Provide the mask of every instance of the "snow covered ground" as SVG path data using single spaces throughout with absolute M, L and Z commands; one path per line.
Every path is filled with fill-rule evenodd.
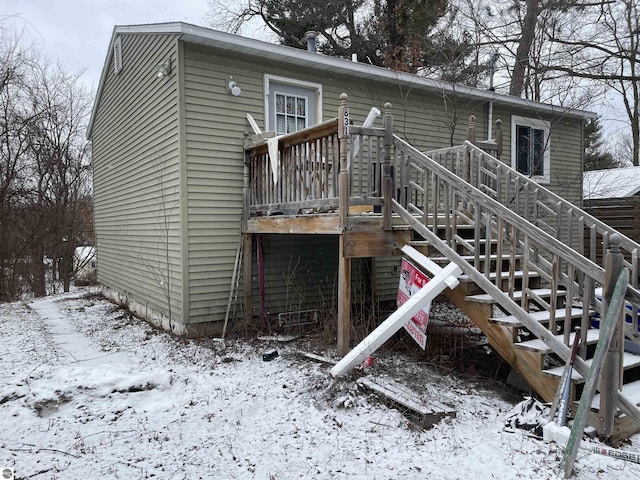
M 438 372 L 394 353 L 377 358 L 369 373 L 388 378 L 416 378 L 411 388 L 427 402 L 431 397 L 455 409 L 457 417 L 441 421 L 429 430 L 418 429 L 396 410 L 383 405 L 373 395 L 357 387 L 353 378 L 334 382 L 328 373 L 329 365 L 305 359 L 296 350 L 311 347 L 297 343 L 180 340 L 153 329 L 108 302 L 80 291 L 33 301 L 0 305 L 1 366 L 0 401 L 0 467 L 14 467 L 16 479 L 492 479 L 558 479 L 561 452 L 555 444 L 546 444 L 519 430 L 505 429 L 505 418 L 515 403 L 497 389 Z M 581 451 L 576 462 L 576 479 L 640 479 L 640 466 Z M 280 355 L 272 361 L 263 361 L 261 353 L 275 346 Z M 636 440 L 624 449 L 637 451 Z

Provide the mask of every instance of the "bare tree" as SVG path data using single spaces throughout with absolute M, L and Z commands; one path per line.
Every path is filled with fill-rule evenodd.
M 51 67 L 44 65 L 34 70 L 34 83 L 38 87 L 30 89 L 32 110 L 43 112 L 33 123 L 29 133 L 29 152 L 32 158 L 31 169 L 35 184 L 32 193 L 32 200 L 42 218 L 45 255 L 53 259 L 54 273 L 61 281 L 65 292 L 69 290 L 74 270 L 73 259 L 75 248 L 83 242 L 83 236 L 87 229 L 87 209 L 93 206 L 87 200 L 91 193 L 91 175 L 88 145 L 84 138 L 90 107 L 90 97 L 79 84 L 77 76 L 69 75 L 59 66 Z
M 92 208 L 91 196 L 91 176 L 87 145 L 84 139 L 84 132 L 88 118 L 90 98 L 79 85 L 78 76 L 67 75 L 60 66 L 52 67 L 30 47 L 24 47 L 19 36 L 8 29 L 0 29 L 0 300 L 10 300 L 25 292 L 25 287 L 36 296 L 46 295 L 47 269 L 62 281 L 65 290 L 69 289 L 73 268 L 73 252 L 81 238 L 93 226 L 86 223 L 92 218 L 87 210 Z
M 257 20 L 283 44 L 299 48 L 306 48 L 305 32 L 316 31 L 320 34 L 318 49 L 325 54 L 350 59 L 355 53 L 361 61 L 395 70 L 414 73 L 439 72 L 440 68 L 453 62 L 458 64 L 470 54 L 464 34 L 445 27 L 452 25 L 451 11 L 448 0 L 249 0 L 233 4 L 220 0 L 208 0 L 211 11 L 210 20 L 213 26 L 237 33 L 250 22 Z
M 26 108 L 26 88 L 28 72 L 33 64 L 30 52 L 21 47 L 19 36 L 0 26 L 0 300 L 8 300 L 16 297 L 20 292 L 18 268 L 24 254 L 25 240 L 21 237 L 20 218 L 16 213 L 25 207 L 25 189 L 26 169 L 25 154 L 28 148 L 27 131 L 37 112 L 33 112 Z

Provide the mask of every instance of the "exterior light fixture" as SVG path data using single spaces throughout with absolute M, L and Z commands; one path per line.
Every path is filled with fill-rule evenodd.
M 155 70 L 158 78 L 163 78 L 167 76 L 170 72 L 171 70 L 171 63 L 170 59 L 167 59 L 157 65 Z
M 234 96 L 238 96 L 241 95 L 242 91 L 241 89 L 234 80 L 229 80 L 228 84 L 227 85 L 228 89 L 227 92 Z

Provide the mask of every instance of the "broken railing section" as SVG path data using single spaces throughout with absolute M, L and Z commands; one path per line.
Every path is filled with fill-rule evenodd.
M 331 369 L 331 376 L 336 377 L 343 376 L 373 353 L 381 346 L 420 310 L 430 303 L 433 299 L 447 288 L 454 289 L 459 283 L 458 277 L 463 273 L 458 265 L 451 263 L 444 268 L 440 267 L 410 246 L 406 246 L 401 250 L 408 255 L 434 276 L 431 280 L 400 307 Z

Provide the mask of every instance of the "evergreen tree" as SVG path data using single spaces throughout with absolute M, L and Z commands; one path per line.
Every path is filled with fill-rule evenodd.
M 622 162 L 618 161 L 611 152 L 607 150 L 603 136 L 602 126 L 598 118 L 587 122 L 584 127 L 584 140 L 585 150 L 584 171 L 605 169 L 616 168 L 622 166 Z

